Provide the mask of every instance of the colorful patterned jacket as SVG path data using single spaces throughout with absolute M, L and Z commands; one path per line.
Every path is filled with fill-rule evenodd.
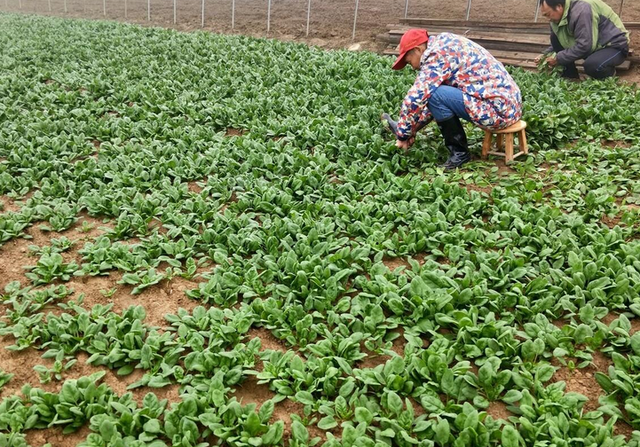
M 414 134 L 414 130 L 418 124 L 433 119 L 428 110 L 428 99 L 440 85 L 448 85 L 459 89 L 463 92 L 465 107 L 473 123 L 485 129 L 503 129 L 518 121 L 522 114 L 522 102 L 520 89 L 501 63 L 496 60 L 489 52 L 477 44 L 464 37 L 449 32 L 429 37 L 426 50 L 421 59 L 421 66 L 415 82 L 403 102 L 399 119 L 397 136 L 401 140 L 407 140 Z

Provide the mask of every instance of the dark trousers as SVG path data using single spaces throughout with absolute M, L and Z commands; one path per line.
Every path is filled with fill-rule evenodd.
M 603 79 L 614 75 L 616 66 L 622 64 L 625 60 L 629 49 L 619 49 L 607 47 L 596 51 L 587 57 L 584 61 L 583 66 L 586 74 L 595 79 Z M 580 78 L 574 62 L 564 65 L 563 77 L 572 78 Z M 564 49 L 556 36 L 551 34 L 551 43 L 555 52 L 559 52 Z

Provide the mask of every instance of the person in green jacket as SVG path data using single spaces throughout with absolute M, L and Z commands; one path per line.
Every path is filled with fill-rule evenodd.
M 548 65 L 553 66 L 558 65 L 564 67 L 563 76 L 569 78 L 580 78 L 575 64 L 577 60 L 584 59 L 583 66 L 586 74 L 597 79 L 601 79 L 616 75 L 615 67 L 623 63 L 629 53 L 629 34 L 618 15 L 606 4 L 601 0 L 540 0 L 540 12 L 550 21 L 551 31 L 551 46 L 538 58 L 537 63 L 546 56 Z

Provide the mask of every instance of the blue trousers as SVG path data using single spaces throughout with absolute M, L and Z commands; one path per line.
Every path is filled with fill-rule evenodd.
M 464 94 L 461 90 L 450 86 L 442 85 L 437 88 L 428 101 L 428 109 L 431 113 L 437 122 L 442 122 L 455 116 L 471 122 L 471 119 L 464 105 Z

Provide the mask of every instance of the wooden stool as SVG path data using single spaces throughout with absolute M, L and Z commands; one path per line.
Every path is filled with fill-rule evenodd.
M 524 154 L 528 154 L 528 150 L 525 131 L 527 125 L 525 121 L 521 120 L 503 130 L 485 130 L 485 135 L 482 150 L 482 157 L 486 159 L 489 154 L 505 157 L 505 162 L 510 162 L 520 155 Z M 520 151 L 514 154 L 514 137 L 517 133 Z M 497 150 L 491 152 L 493 134 L 496 134 L 496 140 Z M 504 152 L 500 151 L 503 149 L 503 141 L 504 143 Z

